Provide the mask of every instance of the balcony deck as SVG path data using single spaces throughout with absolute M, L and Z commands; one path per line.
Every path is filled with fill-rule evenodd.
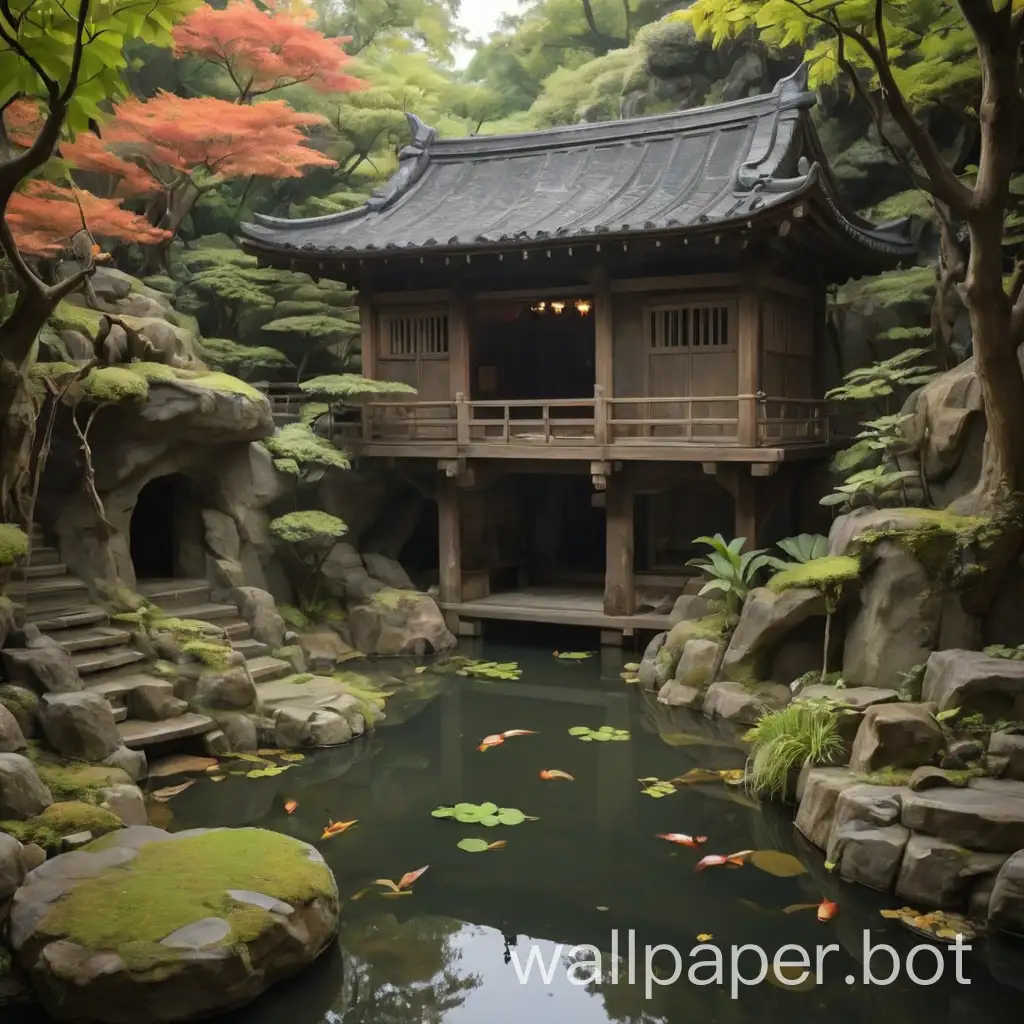
M 336 419 L 335 434 L 354 454 L 375 457 L 558 459 L 567 460 L 719 461 L 772 463 L 818 456 L 831 445 L 826 403 L 820 400 L 781 398 L 764 395 L 605 398 L 597 388 L 594 398 L 497 401 L 468 400 L 459 395 L 454 401 L 373 400 L 362 403 L 360 421 Z M 278 422 L 295 421 L 308 398 L 294 386 L 271 385 L 266 389 Z

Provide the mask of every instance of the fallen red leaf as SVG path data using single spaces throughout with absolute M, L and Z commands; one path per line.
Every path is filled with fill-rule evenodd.
M 357 823 L 357 819 L 347 822 L 334 822 L 329 820 L 328 826 L 325 829 L 321 838 L 326 839 L 342 833 L 346 831 Z

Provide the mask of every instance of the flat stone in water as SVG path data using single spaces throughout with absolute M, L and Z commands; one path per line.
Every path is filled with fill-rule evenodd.
M 987 852 L 1011 852 L 1024 848 L 1024 784 L 1005 780 L 974 780 L 967 789 L 935 789 L 920 793 L 907 792 L 902 801 L 902 824 L 911 829 L 935 836 L 964 847 Z
M 220 944 L 231 934 L 231 926 L 227 921 L 216 917 L 208 917 L 193 922 L 177 930 L 161 940 L 160 944 L 173 948 L 197 950 Z

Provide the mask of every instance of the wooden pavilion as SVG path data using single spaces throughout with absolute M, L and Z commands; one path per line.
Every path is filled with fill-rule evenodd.
M 416 399 L 368 402 L 348 448 L 429 483 L 436 500 L 441 601 L 453 619 L 507 618 L 580 623 L 620 631 L 665 626 L 664 615 L 638 615 L 637 587 L 679 591 L 693 536 L 716 531 L 762 543 L 791 532 L 793 487 L 831 448 L 823 376 L 826 287 L 894 267 L 915 256 L 906 221 L 874 226 L 843 206 L 809 115 L 815 101 L 802 68 L 766 95 L 664 115 L 505 136 L 442 139 L 412 116 L 413 137 L 392 180 L 360 209 L 311 219 L 288 220 L 259 216 L 243 229 L 245 248 L 265 264 L 352 282 L 360 290 L 363 373 L 414 385 Z M 574 589 L 590 582 L 590 598 Z

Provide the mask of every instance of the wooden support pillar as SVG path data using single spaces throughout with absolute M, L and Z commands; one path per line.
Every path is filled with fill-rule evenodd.
M 453 398 L 461 393 L 468 399 L 472 394 L 471 381 L 471 366 L 468 305 L 465 294 L 461 289 L 457 289 L 452 296 L 449 308 L 449 352 L 450 394 Z
M 360 332 L 361 372 L 363 376 L 372 379 L 376 377 L 378 337 L 376 314 L 369 289 L 359 289 L 358 304 L 360 316 Z M 368 404 L 372 396 L 364 396 L 361 400 L 361 428 L 360 435 L 364 443 L 372 439 L 372 423 L 371 410 Z
M 606 567 L 604 609 L 605 615 L 628 616 L 634 613 L 635 596 L 634 591 L 634 503 L 633 484 L 628 465 L 618 470 L 607 478 L 606 505 Z
M 740 292 L 737 346 L 738 356 L 738 367 L 737 392 L 740 396 L 738 412 L 738 444 L 745 447 L 755 447 L 758 443 L 758 403 L 755 397 L 760 390 L 760 357 L 761 335 L 760 297 L 755 277 L 749 276 L 744 279 Z
M 750 474 L 748 467 L 740 465 L 737 469 L 734 494 L 735 504 L 735 537 L 745 537 L 747 541 L 746 547 L 748 551 L 758 546 L 760 527 L 757 504 L 757 480 Z
M 439 581 L 441 603 L 462 603 L 462 591 L 461 525 L 459 511 L 459 489 L 456 479 L 445 474 L 438 477 L 437 490 L 439 534 Z
M 590 279 L 593 287 L 594 301 L 593 309 L 595 338 L 595 385 L 601 388 L 605 400 L 614 397 L 613 378 L 613 317 L 612 298 L 607 269 L 603 267 L 595 269 Z

